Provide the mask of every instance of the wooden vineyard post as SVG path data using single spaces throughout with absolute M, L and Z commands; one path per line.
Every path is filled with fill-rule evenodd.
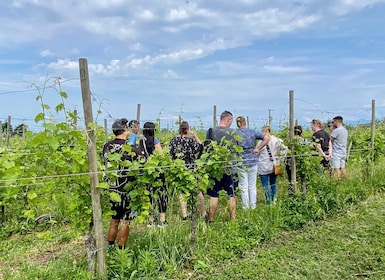
M 375 148 L 375 138 L 376 122 L 375 105 L 375 100 L 372 100 L 372 108 L 371 125 L 371 148 L 372 162 L 374 162 Z
M 215 104 L 213 107 L 213 127 L 214 129 L 217 125 L 217 118 L 216 113 L 217 115 L 217 108 Z
M 104 119 L 104 128 L 105 142 L 108 142 L 108 126 L 107 119 Z
M 97 163 L 96 140 L 95 130 L 92 125 L 93 123 L 93 119 L 90 87 L 89 82 L 88 67 L 87 60 L 83 58 L 79 58 L 79 65 L 82 96 L 86 130 L 88 142 L 87 148 L 87 152 L 89 164 L 89 170 L 92 204 L 93 220 L 95 233 L 96 245 L 97 271 L 98 274 L 101 279 L 106 279 L 107 275 L 106 270 L 103 232 L 102 215 L 100 199 L 100 193 L 98 187 Z
M 137 115 L 136 119 L 140 125 L 141 108 L 141 104 L 137 104 Z
M 1 146 L 3 135 L 3 128 L 2 121 L 0 121 L 0 129 L 1 127 L 0 132 L 0 144 Z
M 295 192 L 297 188 L 296 171 L 296 160 L 294 152 L 294 146 L 293 142 L 294 138 L 294 91 L 290 89 L 289 94 L 289 123 L 290 131 L 289 129 L 290 135 L 290 140 L 291 144 L 290 145 L 290 149 L 292 153 L 291 157 L 290 155 L 291 169 L 292 187 L 294 191 Z
M 74 128 L 77 129 L 78 114 L 78 112 L 75 108 L 74 113 L 74 121 L 73 119 L 74 123 Z
M 11 134 L 12 130 L 11 132 L 11 116 L 8 116 L 6 130 L 6 147 L 9 147 Z

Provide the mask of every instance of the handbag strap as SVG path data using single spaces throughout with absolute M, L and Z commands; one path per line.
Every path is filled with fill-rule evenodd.
M 146 137 L 144 137 L 142 138 L 144 153 L 145 151 L 145 155 L 148 159 L 149 155 L 146 145 Z
M 268 153 L 271 161 L 274 161 L 274 159 L 273 159 L 271 151 L 269 146 L 267 143 L 266 148 Z

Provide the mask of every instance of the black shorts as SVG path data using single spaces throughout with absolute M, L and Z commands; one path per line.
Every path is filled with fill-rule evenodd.
M 216 180 L 213 188 L 209 189 L 208 188 L 207 194 L 211 197 L 219 197 L 219 191 L 222 190 L 226 191 L 229 196 L 231 197 L 235 196 L 235 189 L 236 189 L 238 185 L 238 181 L 234 181 L 233 175 L 224 174 L 220 181 Z
M 112 215 L 112 219 L 121 220 L 129 220 L 130 215 L 131 211 L 130 207 L 130 200 L 127 192 L 117 192 L 120 196 L 121 201 L 118 201 L 110 200 L 111 206 L 111 210 L 116 212 Z

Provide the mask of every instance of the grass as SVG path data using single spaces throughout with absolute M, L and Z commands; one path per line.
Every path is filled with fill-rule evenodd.
M 248 251 L 243 258 L 230 260 L 217 266 L 208 273 L 201 274 L 197 273 L 188 275 L 188 279 L 385 279 L 385 225 L 384 221 L 385 213 L 385 195 L 372 196 L 365 201 L 348 210 L 345 215 L 334 218 L 307 226 L 300 230 L 282 233 L 279 237 L 255 247 L 255 249 Z
M 115 263 L 110 261 L 109 266 L 122 266 L 121 269 L 127 271 L 130 267 L 121 265 L 136 257 L 144 270 L 149 270 L 146 279 L 385 279 L 385 225 L 383 221 L 385 214 L 385 194 L 372 196 L 365 201 L 349 208 L 345 214 L 306 226 L 300 230 L 284 232 L 266 241 L 255 240 L 253 249 L 229 254 L 228 248 L 220 252 L 220 239 L 231 233 L 242 232 L 249 235 L 248 230 L 256 230 L 256 226 L 245 230 L 247 218 L 252 218 L 252 212 L 240 213 L 241 223 L 230 223 L 222 221 L 220 216 L 215 225 L 209 227 L 203 223 L 199 224 L 200 230 L 207 238 L 200 238 L 198 245 L 199 260 L 195 262 L 194 270 L 177 268 L 170 274 L 153 273 L 156 259 L 151 250 L 146 251 L 144 247 L 137 244 L 139 241 L 145 243 L 167 243 L 169 252 L 160 252 L 169 257 L 164 263 L 172 264 L 172 254 L 182 254 L 168 239 L 183 242 L 187 224 L 171 226 L 167 231 L 154 229 L 143 232 L 141 228 L 135 229 L 131 242 L 139 247 L 137 256 L 121 254 L 114 257 Z M 94 279 L 86 272 L 85 253 L 83 249 L 83 240 L 75 232 L 63 227 L 61 231 L 48 231 L 14 236 L 0 243 L 2 253 L 0 257 L 0 279 L 68 279 L 68 274 L 73 279 Z M 248 240 L 244 237 L 232 235 L 235 241 L 232 250 L 236 251 L 244 245 L 239 240 Z M 125 279 L 122 274 L 114 273 L 109 279 Z M 209 240 L 218 242 L 214 252 Z M 221 261 L 212 266 L 210 257 Z M 267 211 L 268 207 L 261 207 L 259 211 Z M 243 225 L 242 231 L 235 229 Z M 135 276 L 135 272 L 127 274 Z
M 384 279 L 385 231 L 383 225 L 385 194 L 376 194 L 375 188 L 383 192 L 384 173 L 381 172 L 370 181 L 364 182 L 360 173 L 356 172 L 357 177 L 344 182 L 336 181 L 317 181 L 313 188 L 308 190 L 308 198 L 304 199 L 301 194 L 294 196 L 285 192 L 283 182 L 279 189 L 279 203 L 271 206 L 264 204 L 263 192 L 259 190 L 258 195 L 259 203 L 255 210 L 242 211 L 239 196 L 238 199 L 237 222 L 229 222 L 227 210 L 227 195 L 221 195 L 217 214 L 214 223 L 209 225 L 202 220 L 198 221 L 196 245 L 192 253 L 190 249 L 190 225 L 180 221 L 180 208 L 176 198 L 172 200 L 167 216 L 170 225 L 163 229 L 153 228 L 149 229 L 144 225 L 133 221 L 127 250 L 110 251 L 107 255 L 107 263 L 109 279 L 355 279 L 359 278 Z M 0 279 L 69 279 L 95 279 L 87 271 L 86 255 L 83 243 L 84 233 L 77 228 L 58 223 L 20 232 L 0 241 Z M 106 215 L 104 224 L 106 233 L 109 219 Z M 313 223 L 322 219 L 327 221 Z

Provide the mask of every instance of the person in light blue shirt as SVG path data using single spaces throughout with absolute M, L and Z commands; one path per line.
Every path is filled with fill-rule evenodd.
M 243 150 L 241 153 L 243 168 L 238 168 L 239 185 L 241 190 L 242 206 L 243 209 L 247 209 L 250 208 L 255 209 L 257 200 L 257 191 L 256 184 L 258 168 L 258 159 L 257 155 L 262 148 L 268 143 L 270 139 L 269 135 L 265 135 L 260 132 L 247 128 L 246 120 L 243 116 L 239 116 L 236 120 L 237 127 L 237 134 L 243 139 L 237 144 L 243 148 Z M 262 140 L 260 144 L 257 147 L 256 144 L 257 140 Z
M 137 145 L 137 134 L 139 131 L 139 122 L 136 120 L 132 120 L 129 122 L 129 126 L 130 134 L 128 141 L 127 139 L 127 144 L 130 144 L 132 147 L 136 147 Z
M 337 176 L 337 177 L 341 177 L 346 178 L 347 174 L 346 173 L 346 167 L 347 153 L 346 149 L 347 145 L 348 133 L 347 129 L 343 125 L 343 119 L 341 116 L 337 116 L 332 119 L 332 123 L 336 128 L 331 132 L 332 150 L 332 155 L 330 160 L 333 170 L 333 174 Z

